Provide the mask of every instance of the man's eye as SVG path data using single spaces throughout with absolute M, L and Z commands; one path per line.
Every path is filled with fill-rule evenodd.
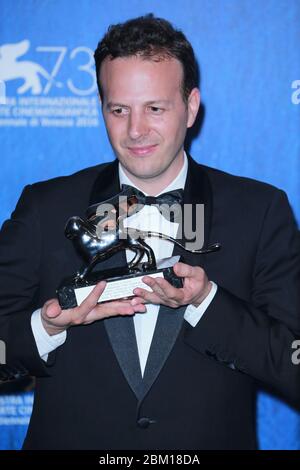
M 163 111 L 163 109 L 155 106 L 150 106 L 150 111 L 155 114 L 161 114 Z
M 112 113 L 116 115 L 122 115 L 126 114 L 126 110 L 123 108 L 114 108 L 116 109 L 112 109 Z

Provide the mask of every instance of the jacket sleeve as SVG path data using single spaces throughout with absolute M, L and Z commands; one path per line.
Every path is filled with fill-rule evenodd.
M 293 351 L 293 342 L 300 338 L 300 313 L 299 294 L 300 290 L 299 273 L 300 265 L 299 254 L 299 236 L 290 207 L 285 194 L 277 190 L 266 212 L 259 239 L 253 272 L 252 291 L 250 302 L 237 297 L 220 285 L 216 295 L 195 329 L 185 324 L 185 343 L 214 360 L 249 375 L 270 387 L 296 406 L 300 406 L 300 365 L 295 364 L 292 359 Z M 243 263 L 242 255 L 239 262 Z
M 18 369 L 27 371 L 29 375 L 43 376 L 48 375 L 47 367 L 39 355 L 31 328 L 31 314 L 37 307 L 36 303 L 39 290 L 39 278 L 41 247 L 41 242 L 38 212 L 32 186 L 27 186 L 23 191 L 15 210 L 10 219 L 4 223 L 0 232 L 0 339 L 6 343 L 6 363 Z

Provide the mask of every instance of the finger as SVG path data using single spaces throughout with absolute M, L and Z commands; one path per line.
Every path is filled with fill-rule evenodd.
M 127 304 L 120 302 L 103 302 L 105 303 L 101 303 L 93 310 L 99 318 L 118 315 L 124 315 L 128 314 L 131 315 L 135 313 L 132 305 Z
M 136 296 L 132 298 L 131 301 L 131 305 L 133 306 L 141 304 L 144 304 L 145 302 L 145 300 L 141 297 Z
M 177 262 L 174 266 L 173 268 L 176 275 L 180 277 L 190 277 L 194 275 L 194 267 L 191 266 L 187 264 L 181 262 Z
M 100 281 L 93 289 L 90 293 L 77 309 L 77 310 L 80 315 L 84 315 L 88 313 L 97 305 L 98 301 L 106 286 L 106 281 Z
M 132 307 L 136 310 L 141 307 L 144 311 L 143 299 L 139 299 L 138 301 L 132 303 L 132 298 L 128 299 L 122 299 L 113 301 L 109 301 L 98 304 L 100 305 L 98 306 L 102 305 L 103 309 L 102 310 L 110 311 L 109 310 L 116 312 L 120 311 L 131 311 L 132 313 Z M 127 308 L 125 307 L 129 307 L 129 309 Z
M 137 297 L 141 297 L 142 298 L 144 302 L 156 304 L 162 304 L 164 301 L 160 296 L 153 292 L 150 292 L 146 290 L 139 288 L 137 288 L 133 290 L 139 292 L 136 292 Z
M 145 282 L 151 287 L 152 291 L 161 297 L 161 299 L 172 301 L 179 302 L 184 298 L 184 292 L 182 288 L 177 288 L 171 285 L 166 279 L 162 278 L 145 278 Z
M 138 303 L 140 304 L 133 305 L 133 306 L 135 313 L 143 313 L 147 312 L 147 306 L 143 303 Z
M 106 285 L 106 281 L 101 281 L 96 285 L 90 293 L 78 307 L 68 310 L 71 314 L 71 318 L 70 320 L 72 325 L 79 325 L 85 323 L 87 316 L 96 306 L 98 302 L 99 298 L 104 290 Z
M 165 296 L 169 298 L 175 300 L 179 300 L 183 298 L 184 292 L 183 288 L 176 288 L 165 279 L 163 278 L 157 278 L 157 283 L 161 289 L 164 293 Z
M 136 313 L 142 313 L 146 312 L 146 306 L 140 304 L 133 306 L 129 303 L 122 301 L 111 301 L 107 302 L 100 303 L 92 310 L 86 316 L 83 323 L 90 323 L 97 320 L 113 316 L 122 315 L 132 315 Z
M 164 297 L 164 292 L 160 285 L 157 281 L 161 279 L 159 278 L 153 278 L 148 276 L 144 276 L 142 280 L 143 282 L 151 288 L 153 292 L 160 296 Z M 146 290 L 148 289 L 143 289 Z
M 105 309 L 106 313 L 123 314 L 133 314 L 137 312 L 145 312 L 147 307 L 143 304 L 139 303 L 137 303 L 134 305 L 129 301 L 124 302 L 122 299 L 121 301 L 119 301 L 108 303 L 103 303 L 103 309 Z

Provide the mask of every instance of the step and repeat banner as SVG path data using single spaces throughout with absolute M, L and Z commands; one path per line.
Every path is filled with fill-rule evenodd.
M 201 131 L 192 142 L 190 152 L 197 161 L 236 174 L 255 178 L 275 185 L 286 191 L 299 223 L 300 220 L 300 0 L 149 0 L 51 0 L 0 0 L 0 225 L 12 212 L 22 189 L 26 184 L 74 172 L 85 167 L 112 160 L 113 156 L 102 120 L 97 94 L 93 56 L 96 45 L 110 24 L 121 22 L 129 18 L 152 12 L 169 20 L 183 30 L 193 45 L 200 65 L 202 98 L 205 114 Z M 262 392 L 257 400 L 259 445 L 264 449 L 300 449 L 300 416 L 286 404 Z M 0 449 L 17 449 L 21 447 L 32 409 L 34 384 L 27 381 L 10 387 L 0 384 Z

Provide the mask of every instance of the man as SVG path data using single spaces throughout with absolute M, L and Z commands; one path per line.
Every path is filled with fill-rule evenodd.
M 299 403 L 297 367 L 291 362 L 292 342 L 300 331 L 297 281 L 299 265 L 295 224 L 285 194 L 272 186 L 244 178 L 239 178 L 198 164 L 183 151 L 186 130 L 193 125 L 199 108 L 200 96 L 197 86 L 197 68 L 192 48 L 185 36 L 166 21 L 149 15 L 111 27 L 98 46 L 95 55 L 97 76 L 103 114 L 110 141 L 117 158 L 114 162 L 87 169 L 69 177 L 59 178 L 25 188 L 12 218 L 4 224 L 0 239 L 0 304 L 5 323 L 9 362 L 24 367 L 37 378 L 34 408 L 24 448 L 29 449 L 252 449 L 256 448 L 255 399 L 257 387 L 264 384 L 294 404 Z M 185 262 L 175 264 L 175 272 L 184 279 L 184 288 L 176 289 L 163 280 L 143 279 L 152 290 L 135 289 L 133 300 L 96 304 L 106 285 L 100 282 L 85 301 L 74 309 L 62 310 L 55 298 L 55 289 L 62 278 L 78 269 L 82 261 L 62 232 L 65 222 L 72 215 L 84 216 L 87 206 L 106 200 L 119 192 L 121 184 L 129 184 L 152 196 L 184 187 L 183 204 L 205 204 L 205 245 L 218 241 L 223 245 L 220 252 L 202 256 L 185 254 Z M 163 227 L 166 233 L 176 235 L 177 224 L 164 220 L 156 207 L 145 207 L 135 222 L 143 229 Z M 172 244 L 160 240 L 150 239 L 155 253 L 160 258 L 172 255 Z M 131 258 L 129 253 L 120 252 L 103 263 L 104 268 L 124 265 Z

